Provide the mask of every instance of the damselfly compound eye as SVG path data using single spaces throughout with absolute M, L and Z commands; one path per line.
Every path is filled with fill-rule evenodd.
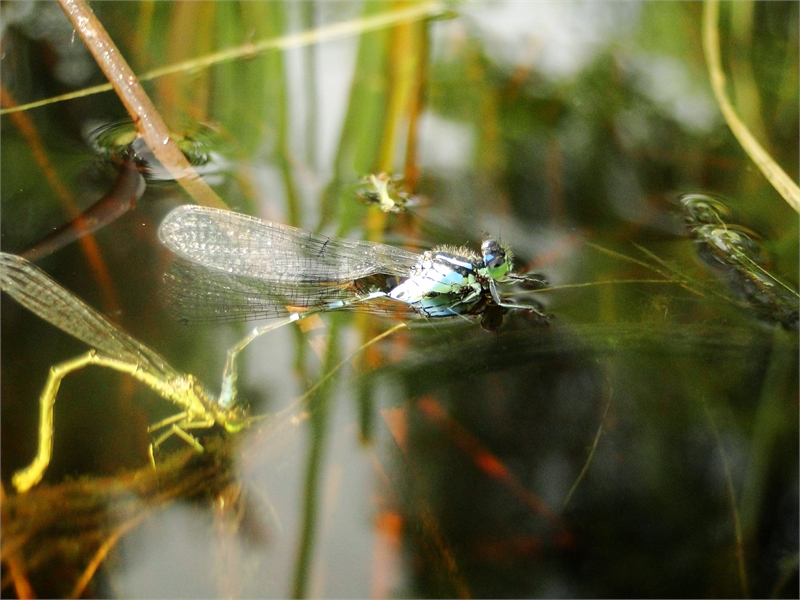
M 493 279 L 498 279 L 504 276 L 510 270 L 512 259 L 510 251 L 495 240 L 490 239 L 482 242 L 481 250 L 485 266 L 489 275 Z

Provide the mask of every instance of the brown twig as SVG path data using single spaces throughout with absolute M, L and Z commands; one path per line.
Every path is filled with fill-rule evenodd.
M 171 138 L 167 127 L 154 105 L 138 82 L 137 78 L 100 22 L 84 0 L 58 0 L 61 6 L 106 76 L 145 140 L 156 157 L 172 176 L 198 204 L 220 208 L 228 207 L 200 177 Z
M 53 253 L 76 240 L 80 240 L 111 223 L 132 209 L 145 191 L 145 182 L 133 160 L 127 160 L 118 166 L 119 171 L 114 183 L 108 191 L 101 198 L 73 220 L 56 229 L 20 255 L 30 261 L 34 262 Z

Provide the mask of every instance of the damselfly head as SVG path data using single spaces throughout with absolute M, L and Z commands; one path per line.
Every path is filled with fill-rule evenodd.
M 706 224 L 721 224 L 728 220 L 731 215 L 730 209 L 721 201 L 717 198 L 706 194 L 698 193 L 691 193 L 680 196 L 678 199 L 682 206 L 686 223 L 689 227 Z
M 483 242 L 481 248 L 481 252 L 486 270 L 491 278 L 496 280 L 501 278 L 512 269 L 513 261 L 513 255 L 510 249 L 494 239 L 488 239 Z

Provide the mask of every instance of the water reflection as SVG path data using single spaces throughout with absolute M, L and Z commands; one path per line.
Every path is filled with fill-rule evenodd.
M 698 248 L 698 254 L 705 263 L 727 280 L 733 293 L 748 305 L 758 318 L 779 323 L 788 330 L 797 330 L 800 295 L 788 285 L 769 272 L 770 260 L 758 235 L 748 228 L 734 222 L 730 210 L 718 199 L 702 194 L 682 195 L 679 200 L 683 207 L 686 225 Z

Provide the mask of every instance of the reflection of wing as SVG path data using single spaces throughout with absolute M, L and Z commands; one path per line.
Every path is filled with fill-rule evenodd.
M 269 222 L 238 213 L 193 205 L 183 205 L 169 213 L 159 228 L 159 237 L 168 248 L 184 259 L 214 270 L 274 283 L 344 284 L 375 274 L 382 274 L 406 277 L 417 261 L 418 255 L 398 248 L 373 242 L 332 239 L 290 226 Z
M 337 309 L 400 316 L 406 318 L 417 315 L 407 304 L 386 298 L 374 298 L 365 302 L 357 302 L 360 292 L 351 282 L 333 285 L 281 283 L 215 271 L 181 260 L 175 260 L 164 277 L 165 289 L 164 294 L 170 308 L 178 320 L 189 322 L 239 321 L 278 317 L 315 308 L 324 308 L 332 302 L 343 301 L 353 303 Z

